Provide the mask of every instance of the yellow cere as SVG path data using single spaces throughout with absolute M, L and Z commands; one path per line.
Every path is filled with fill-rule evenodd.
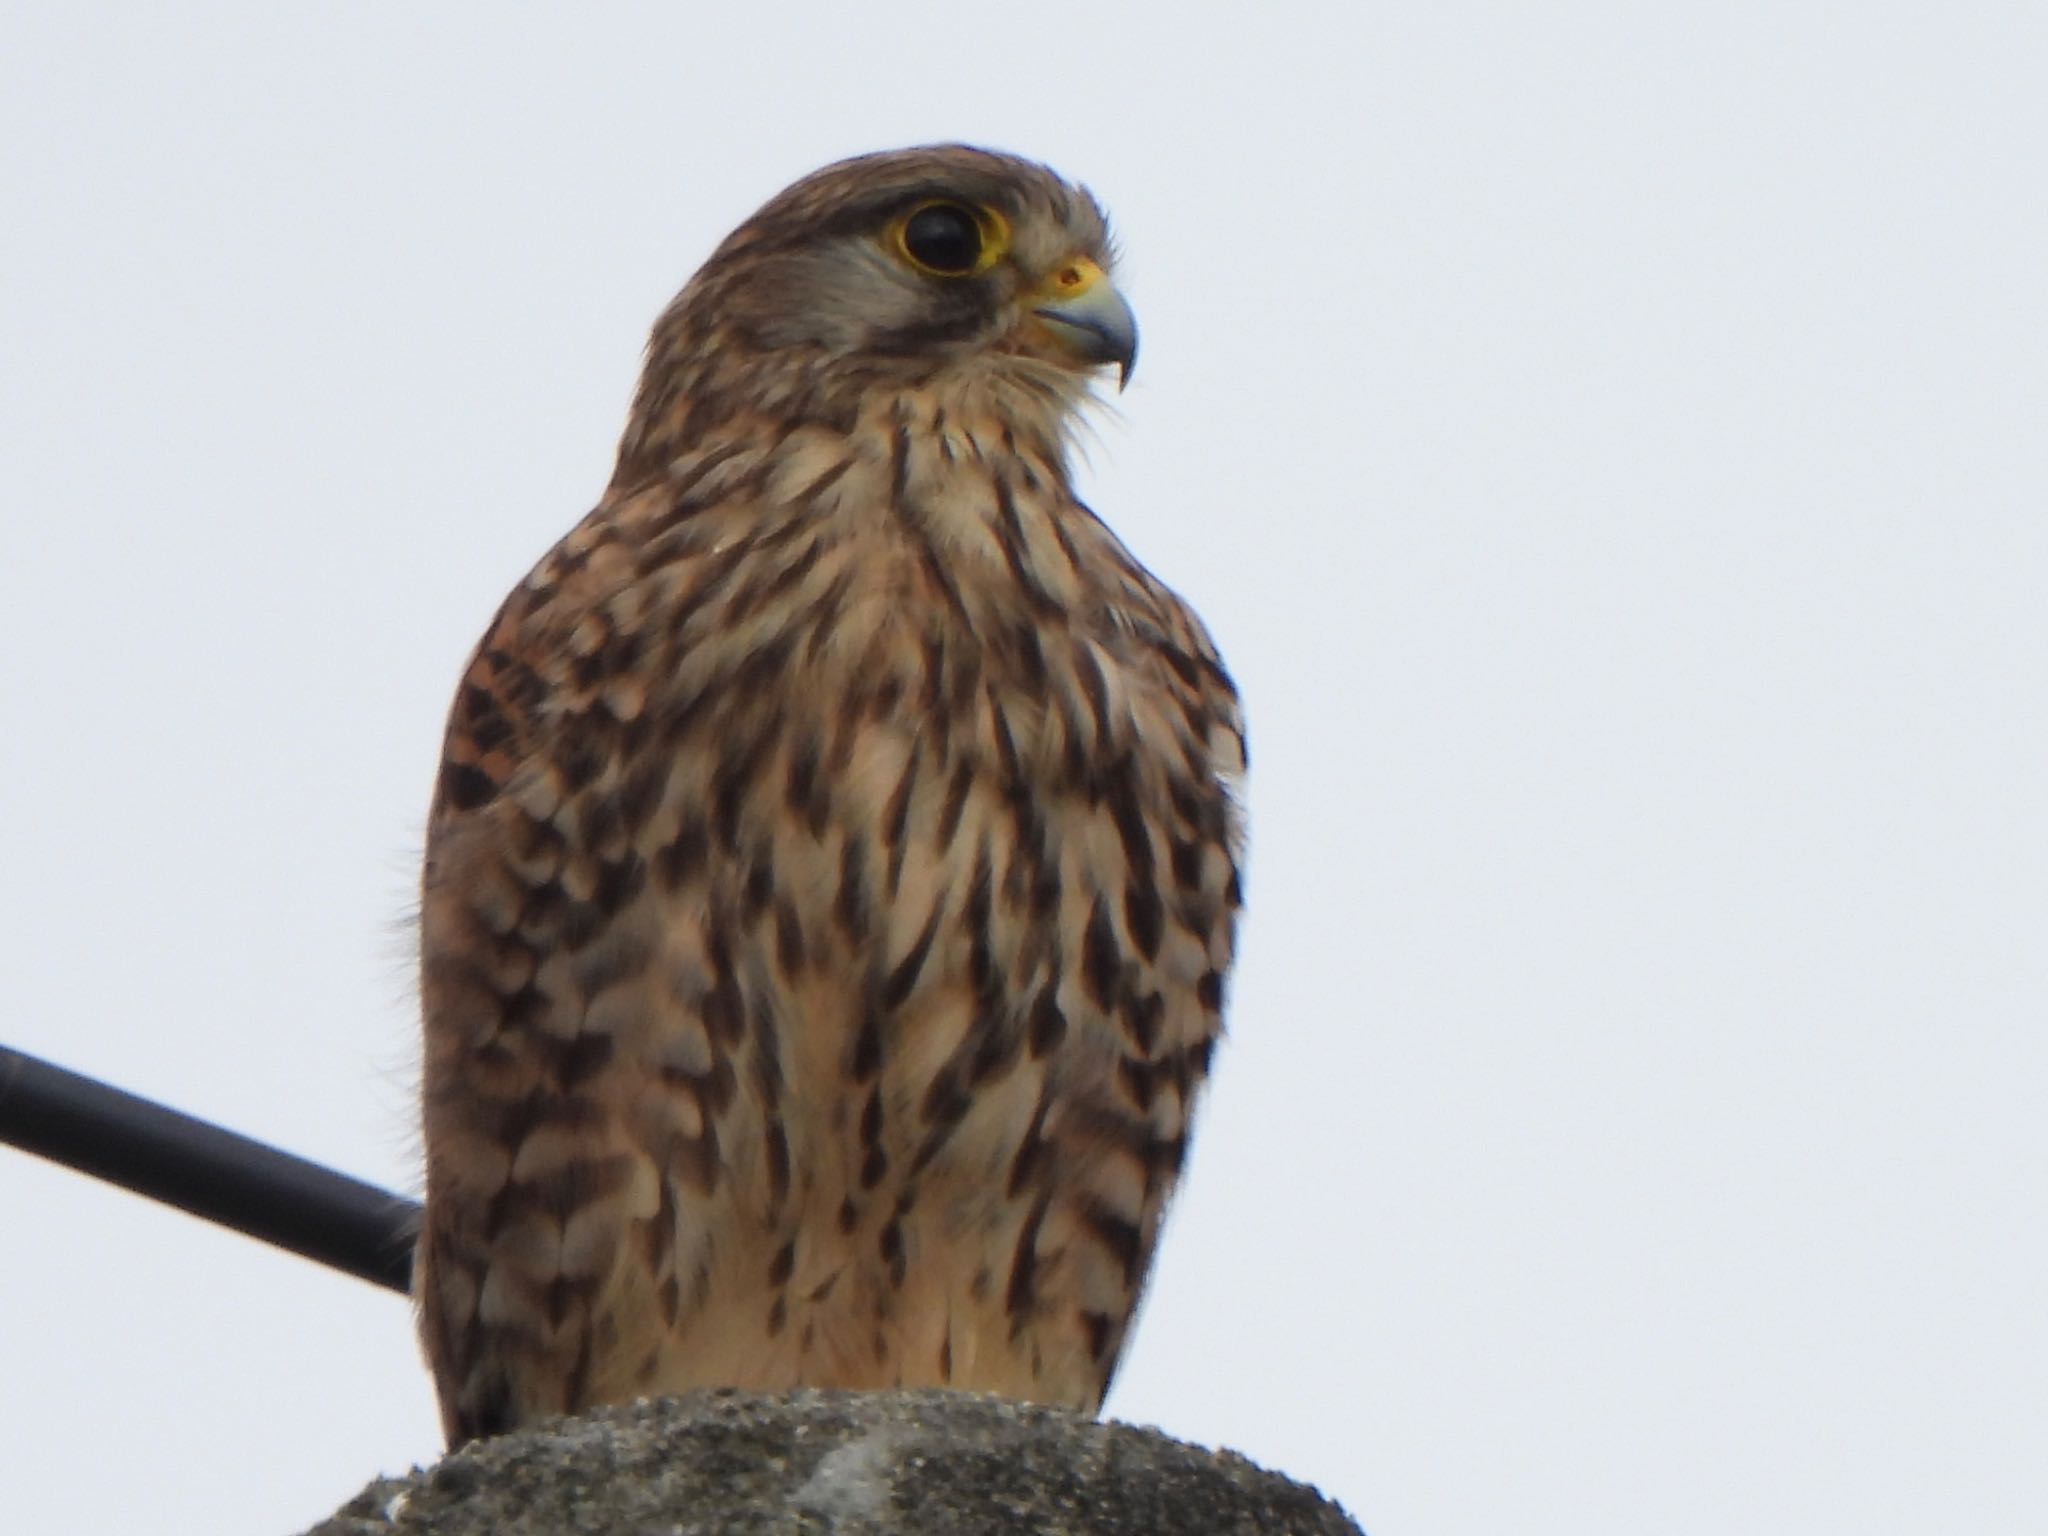
M 1079 298 L 1107 279 L 1102 267 L 1092 259 L 1084 256 L 1075 256 L 1061 263 L 1043 282 L 1040 289 L 1047 297 L 1058 299 Z

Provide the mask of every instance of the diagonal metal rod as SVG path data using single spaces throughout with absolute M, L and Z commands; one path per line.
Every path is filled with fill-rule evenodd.
M 343 1174 L 9 1048 L 0 1045 L 0 1140 L 402 1294 L 409 1291 L 412 1250 L 420 1211 L 416 1203 Z

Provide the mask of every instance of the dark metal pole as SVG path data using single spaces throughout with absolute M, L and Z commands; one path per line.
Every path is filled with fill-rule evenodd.
M 412 1247 L 419 1217 L 418 1204 L 356 1179 L 0 1045 L 0 1140 L 403 1294 L 409 1291 Z

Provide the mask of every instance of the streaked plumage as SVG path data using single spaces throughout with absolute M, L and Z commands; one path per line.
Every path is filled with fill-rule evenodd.
M 722 245 L 657 323 L 613 479 L 599 504 L 505 601 L 458 688 L 430 824 L 423 894 L 427 1212 L 415 1289 L 447 1429 L 457 1441 L 560 1411 L 693 1386 L 950 1384 L 1095 1410 L 1136 1303 L 1218 1030 L 1239 895 L 1233 785 L 1244 759 L 1236 696 L 1200 623 L 1072 494 L 1066 438 L 1098 364 L 1128 361 L 1135 344 L 1094 200 L 1038 166 L 954 146 L 872 156 L 826 168 L 777 197 Z

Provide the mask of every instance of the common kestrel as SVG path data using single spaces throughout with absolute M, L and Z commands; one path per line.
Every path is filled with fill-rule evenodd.
M 415 1282 L 425 1346 L 454 1443 L 563 1411 L 691 1387 L 954 1385 L 1095 1411 L 1124 1341 L 1218 1035 L 1237 908 L 1242 730 L 1234 689 L 1203 626 L 1074 495 L 1067 439 L 1099 369 L 1129 370 L 1137 347 L 1098 203 L 1042 166 L 955 145 L 854 158 L 800 180 L 727 238 L 657 321 L 609 488 L 503 604 L 454 699 L 427 840 L 422 913 L 427 1200 Z

